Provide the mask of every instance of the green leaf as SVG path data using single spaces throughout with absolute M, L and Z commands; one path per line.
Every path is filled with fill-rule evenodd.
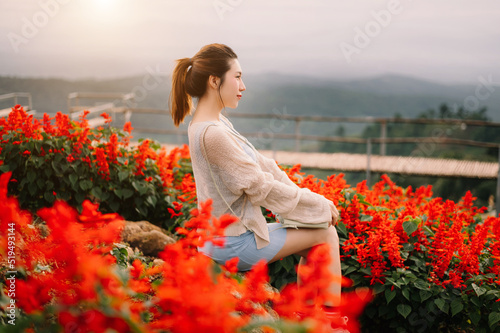
M 449 306 L 447 302 L 446 304 L 446 301 L 442 299 L 436 299 L 434 302 L 436 305 L 442 312 L 447 313 L 448 313 L 448 310 Z
M 34 196 L 37 191 L 37 188 L 36 183 L 33 182 L 28 184 L 28 188 L 30 195 Z
M 451 311 L 452 317 L 462 311 L 464 307 L 460 298 L 455 298 L 451 303 L 450 308 L 451 306 Z
M 477 308 L 475 311 L 471 311 L 469 314 L 469 317 L 473 325 L 476 326 L 478 325 L 481 319 L 481 315 L 479 310 Z
M 71 198 L 71 194 L 68 192 L 63 191 L 58 193 L 57 192 L 57 197 L 65 201 L 67 201 Z
M 404 304 L 398 304 L 397 306 L 397 310 L 399 314 L 400 314 L 406 319 L 409 314 L 411 313 L 412 309 L 410 305 Z
M 482 303 L 480 299 L 475 294 L 474 296 L 470 298 L 471 303 L 473 303 L 476 307 L 480 308 L 482 305 Z
M 128 158 L 126 157 L 117 157 L 117 161 L 121 164 L 123 165 L 124 164 L 128 161 Z
M 140 195 L 144 195 L 147 191 L 147 185 L 144 184 L 140 182 L 136 181 L 135 181 L 133 182 L 132 183 L 133 187 L 138 191 Z
M 429 284 L 426 282 L 421 280 L 417 280 L 416 282 L 415 280 L 414 286 L 418 289 L 426 291 L 429 291 Z
M 49 191 L 44 193 L 44 197 L 47 202 L 52 203 L 55 199 L 55 197 L 52 192 Z
M 51 165 L 53 170 L 54 170 L 56 174 L 59 174 L 61 172 L 59 168 L 59 163 L 57 163 L 54 159 L 52 162 L 51 160 Z
M 124 200 L 125 199 L 126 199 L 131 197 L 134 193 L 134 191 L 130 189 L 123 189 L 121 192 Z
M 157 201 L 157 197 L 153 196 L 148 196 L 146 200 L 147 203 L 154 208 L 156 205 Z
M 121 171 L 118 173 L 118 177 L 120 182 L 126 179 L 127 179 L 130 174 L 128 171 Z
M 80 204 L 84 201 L 85 197 L 86 196 L 82 193 L 79 193 L 79 192 L 75 194 L 75 198 L 77 203 Z
M 146 207 L 142 205 L 138 205 L 135 209 L 140 215 L 144 217 L 147 216 L 148 212 L 148 211 L 147 207 Z
M 121 199 L 123 198 L 122 189 L 114 189 L 113 191 L 118 198 Z
M 375 295 L 376 295 L 386 290 L 386 286 L 381 284 L 376 284 L 374 285 L 372 290 Z
M 74 188 L 75 185 L 78 180 L 78 176 L 72 173 L 72 174 L 69 175 L 69 179 L 72 186 Z
M 70 168 L 70 165 L 66 163 L 61 163 L 60 166 L 61 171 L 64 173 Z
M 487 291 L 483 288 L 478 286 L 474 283 L 472 283 L 472 286 L 478 297 L 484 294 Z
M 52 175 L 52 169 L 50 168 L 46 168 L 45 167 L 44 172 L 47 178 L 50 178 Z
M 418 229 L 418 221 L 416 220 L 407 220 L 409 221 L 404 221 L 402 225 L 403 227 L 403 228 L 409 237 Z
M 402 293 L 405 298 L 409 301 L 410 301 L 410 295 L 409 290 L 408 288 L 404 288 L 403 290 L 402 288 Z
M 85 191 L 90 190 L 92 188 L 93 184 L 90 180 L 81 180 L 79 184 L 81 189 Z
M 342 222 L 338 222 L 338 225 L 337 223 L 336 228 L 340 235 L 346 237 L 348 236 L 348 232 L 344 223 Z
M 29 170 L 27 174 L 27 178 L 30 183 L 33 183 L 37 177 L 37 173 L 34 171 L 33 170 Z
M 361 216 L 360 221 L 364 222 L 368 222 L 373 220 L 373 216 L 369 215 L 361 214 Z
M 386 289 L 385 294 L 385 296 L 387 304 L 389 304 L 391 301 L 396 295 L 396 291 L 394 290 Z
M 498 312 L 491 312 L 488 317 L 488 322 L 491 329 L 500 321 L 500 313 Z
M 93 187 L 90 192 L 90 194 L 97 198 L 97 199 L 101 199 L 102 201 L 102 192 L 101 188 L 97 187 Z
M 431 292 L 427 290 L 420 290 L 419 293 L 419 297 L 420 295 L 421 302 L 423 302 L 428 299 L 432 296 L 432 292 Z
M 103 201 L 107 200 L 110 196 L 110 193 L 106 191 L 105 191 L 101 193 L 101 200 Z
M 294 267 L 293 258 L 292 256 L 288 256 L 284 258 L 281 261 L 282 265 L 286 270 L 288 273 Z
M 347 275 L 357 270 L 358 269 L 354 266 L 350 266 L 344 271 L 343 275 Z
M 430 227 L 429 227 L 425 225 L 421 227 L 423 228 L 421 229 L 423 229 L 425 234 L 427 235 L 425 236 L 434 236 L 435 234 Z

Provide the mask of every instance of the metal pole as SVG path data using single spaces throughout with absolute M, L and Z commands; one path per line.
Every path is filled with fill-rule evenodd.
M 295 151 L 298 152 L 300 151 L 300 138 L 299 140 L 300 132 L 300 121 L 301 120 L 297 119 L 295 121 Z
M 371 175 L 370 164 L 372 149 L 372 145 L 370 137 L 368 140 L 367 138 L 367 157 L 366 176 L 366 184 L 369 188 L 370 187 L 371 181 Z
M 496 202 L 496 215 L 500 217 L 500 144 L 498 148 L 499 150 L 498 154 L 499 158 L 499 163 L 497 179 L 497 186 L 495 202 Z
M 177 143 L 178 145 L 182 145 L 182 134 L 180 130 L 177 130 Z
M 385 139 L 387 138 L 387 123 L 388 122 L 385 121 L 381 122 L 381 138 L 380 151 L 380 155 L 385 156 L 386 154 L 386 143 Z
M 274 132 L 272 132 L 271 135 L 272 140 L 271 143 L 271 147 L 274 161 L 275 159 L 276 161 L 276 140 L 274 136 Z

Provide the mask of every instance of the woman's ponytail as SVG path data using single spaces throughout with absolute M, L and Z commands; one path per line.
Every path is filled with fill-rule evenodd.
M 193 106 L 193 102 L 192 98 L 201 98 L 205 93 L 207 89 L 207 82 L 211 74 L 222 79 L 224 75 L 230 68 L 230 59 L 237 59 L 237 56 L 232 49 L 225 45 L 214 43 L 202 47 L 198 53 L 191 58 L 183 58 L 178 60 L 172 75 L 172 85 L 169 102 L 172 118 L 176 127 L 182 123 L 186 116 L 191 113 Z
M 177 60 L 177 64 L 173 72 L 172 79 L 172 86 L 170 96 L 170 110 L 174 124 L 177 128 L 181 124 L 186 116 L 189 115 L 193 106 L 192 97 L 187 93 L 186 84 L 186 77 L 190 68 L 188 67 L 192 65 L 190 58 L 184 58 Z

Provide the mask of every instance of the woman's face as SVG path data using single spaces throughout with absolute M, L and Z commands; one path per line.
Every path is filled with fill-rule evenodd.
M 238 59 L 231 59 L 231 68 L 225 74 L 223 83 L 220 88 L 220 93 L 224 106 L 235 109 L 238 105 L 238 103 L 242 96 L 242 92 L 246 89 L 242 79 L 242 71 Z

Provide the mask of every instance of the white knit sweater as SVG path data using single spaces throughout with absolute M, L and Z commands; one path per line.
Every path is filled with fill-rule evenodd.
M 213 198 L 213 213 L 216 217 L 226 213 L 231 213 L 227 205 L 229 204 L 239 220 L 225 230 L 225 236 L 238 236 L 250 229 L 253 232 L 259 249 L 269 244 L 269 234 L 264 217 L 261 210 L 261 205 L 284 218 L 313 223 L 331 221 L 331 212 L 334 206 L 333 202 L 320 195 L 299 187 L 289 179 L 286 173 L 279 169 L 275 161 L 264 156 L 255 150 L 251 144 L 237 132 L 227 118 L 221 115 L 219 121 L 209 121 L 190 123 L 188 130 L 189 142 L 192 164 L 196 187 L 198 202 L 204 202 L 209 198 Z M 203 132 L 205 153 L 201 150 Z M 217 189 L 210 173 L 210 169 L 217 184 Z M 205 155 L 210 163 L 209 169 Z

